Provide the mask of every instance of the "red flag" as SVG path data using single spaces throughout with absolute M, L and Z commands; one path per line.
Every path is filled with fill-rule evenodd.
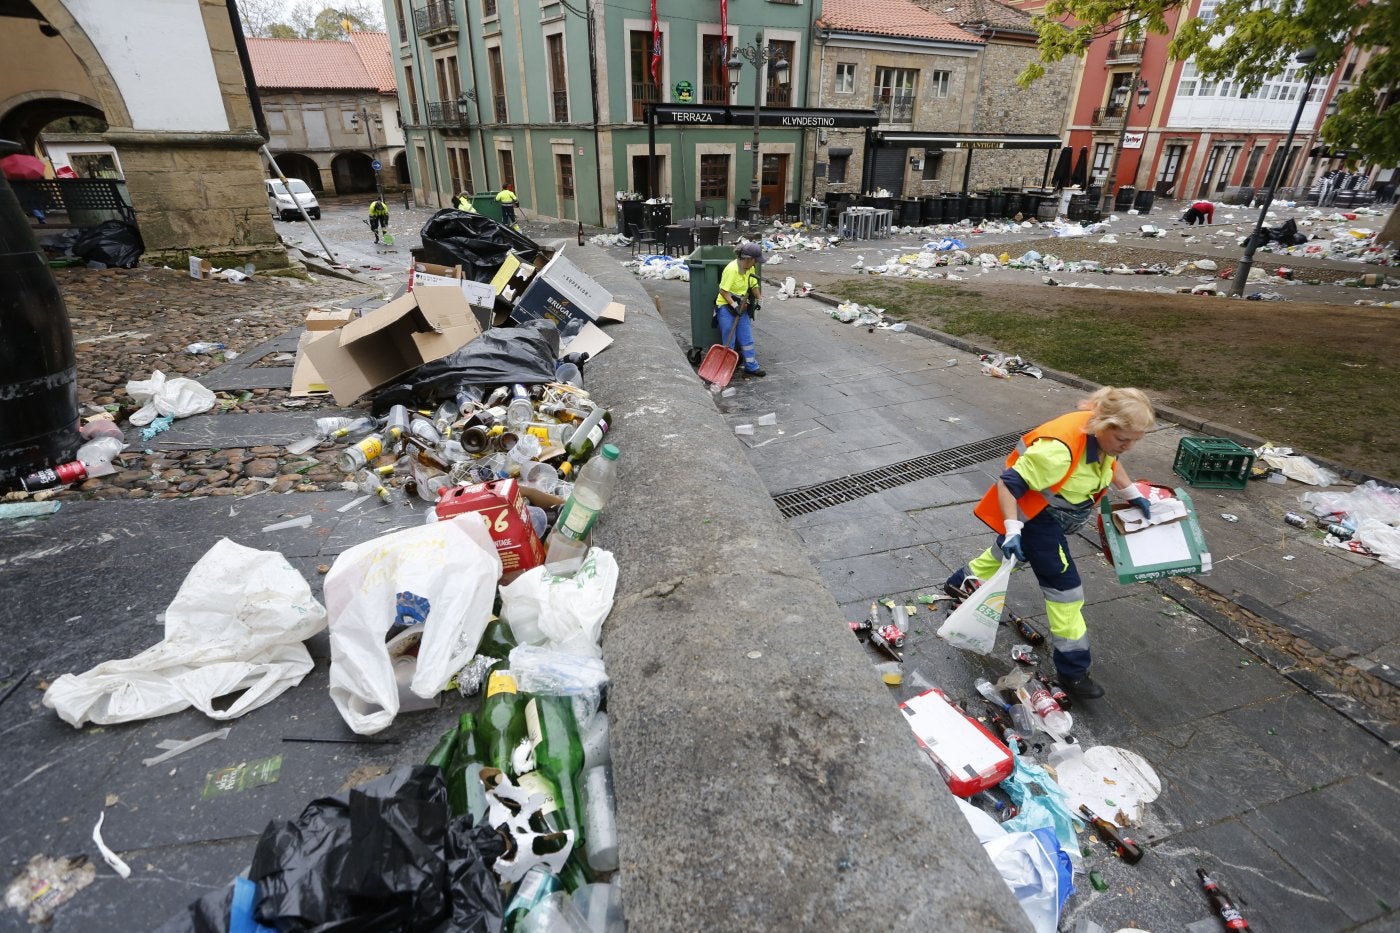
M 720 16 L 721 38 L 720 51 L 722 62 L 722 67 L 727 67 L 727 62 L 729 55 L 728 19 L 727 12 L 728 0 L 720 0 Z
M 662 54 L 662 41 L 657 11 L 657 0 L 651 0 L 652 44 L 652 52 L 650 69 L 653 83 L 659 84 L 659 72 Z

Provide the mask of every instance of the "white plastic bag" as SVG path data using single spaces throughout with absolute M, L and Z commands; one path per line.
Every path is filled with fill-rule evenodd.
M 562 651 L 547 647 L 522 644 L 512 649 L 509 655 L 509 668 L 520 691 L 524 693 L 563 696 L 592 696 L 599 693 L 608 680 L 603 661 L 598 657 Z
M 149 425 L 156 417 L 168 415 L 177 418 L 183 418 L 209 410 L 215 405 L 216 399 L 213 392 L 197 381 L 182 377 L 167 380 L 163 372 L 156 370 L 148 380 L 132 380 L 127 383 L 126 390 L 133 400 L 144 405 L 129 418 L 130 423 L 139 426 Z
M 985 842 L 983 847 L 1005 882 L 1012 891 L 1037 933 L 1053 933 L 1057 930 L 1060 916 L 1060 905 L 1058 896 L 1059 878 L 1055 857 L 1047 851 L 1034 832 L 1008 832 L 1002 837 Z
M 373 734 L 389 726 L 399 710 L 398 686 L 385 642 L 386 632 L 401 618 L 405 624 L 426 623 L 410 690 L 425 700 L 442 691 L 454 673 L 472 659 L 489 618 L 502 565 L 496 549 L 478 515 L 468 513 L 449 520 L 407 529 L 357 545 L 338 556 L 324 582 L 331 643 L 330 696 L 346 722 L 358 734 Z
M 299 681 L 313 668 L 312 658 L 302 642 L 326 626 L 326 612 L 299 573 L 276 551 L 258 551 L 222 538 L 191 569 L 165 613 L 165 639 L 132 658 L 105 662 L 80 675 L 66 674 L 53 681 L 42 702 L 75 728 L 89 722 L 108 724 L 161 716 L 194 706 L 215 720 L 233 719 L 268 702 Z M 235 702 L 215 710 L 213 699 L 242 691 Z
M 538 644 L 544 641 L 558 650 L 596 658 L 601 657 L 600 637 L 603 623 L 611 609 L 618 575 L 618 566 L 611 552 L 596 547 L 591 549 L 574 577 L 554 576 L 542 566 L 527 571 L 501 590 L 502 606 L 501 613 L 520 642 Z
M 937 635 L 956 647 L 984 654 L 992 652 L 1005 601 L 1011 572 L 1016 562 L 1014 558 L 1008 558 L 990 579 L 986 581 L 951 614 L 938 630 Z

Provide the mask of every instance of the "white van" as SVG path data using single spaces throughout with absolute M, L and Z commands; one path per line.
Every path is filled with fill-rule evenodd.
M 311 219 L 319 220 L 321 216 L 320 206 L 315 195 L 305 182 L 297 178 L 289 178 L 290 193 L 279 178 L 264 179 L 269 209 L 274 219 L 287 220 L 299 219 L 302 215 L 297 206 L 299 202 Z M 292 201 L 295 194 L 296 202 Z

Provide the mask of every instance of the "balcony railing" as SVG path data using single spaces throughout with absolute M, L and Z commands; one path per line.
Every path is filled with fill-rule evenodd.
M 632 119 L 637 122 L 644 122 L 646 118 L 646 105 L 660 102 L 660 86 L 647 82 L 633 82 L 632 87 Z
M 1116 123 L 1124 117 L 1125 109 L 1124 105 L 1118 104 L 1110 104 L 1103 107 L 1095 109 L 1092 116 L 1092 125 L 1098 126 L 1112 123 Z
M 912 123 L 915 98 L 914 94 L 907 92 L 876 92 L 871 105 L 877 110 L 880 123 Z
M 509 119 L 506 95 L 498 94 L 493 98 L 495 122 L 499 124 L 509 123 Z
M 729 101 L 729 84 L 704 83 L 702 87 L 702 103 L 706 105 L 727 105 Z
M 429 124 L 435 126 L 466 126 L 469 122 L 467 114 L 462 113 L 458 103 L 454 102 L 427 102 L 427 116 Z
M 554 122 L 561 123 L 568 122 L 569 118 L 568 95 L 567 91 L 554 91 L 552 94 L 553 116 Z
M 457 21 L 454 8 L 451 3 L 440 0 L 436 0 L 427 4 L 424 8 L 414 10 L 415 27 L 418 34 L 424 37 L 444 31 L 457 29 Z
M 1108 62 L 1129 61 L 1141 61 L 1144 45 L 1143 40 L 1126 40 L 1120 39 L 1112 41 L 1109 47 L 1107 58 Z
M 770 83 L 767 88 L 765 106 L 784 107 L 791 106 L 792 100 L 792 87 L 790 83 L 786 84 Z

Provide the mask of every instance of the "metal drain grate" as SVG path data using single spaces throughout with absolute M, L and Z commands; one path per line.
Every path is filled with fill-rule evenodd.
M 776 494 L 773 498 L 783 516 L 788 518 L 852 501 L 882 491 L 985 461 L 1001 459 L 1012 451 L 1025 431 L 993 437 L 971 444 L 925 455 L 872 470 Z

